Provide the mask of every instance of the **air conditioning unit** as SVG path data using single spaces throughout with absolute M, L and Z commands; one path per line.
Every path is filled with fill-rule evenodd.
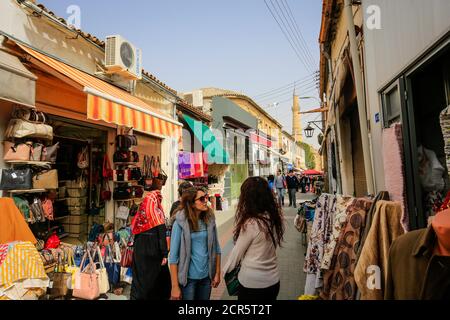
M 105 52 L 105 66 L 108 74 L 117 74 L 127 79 L 142 79 L 142 51 L 134 46 L 129 42 L 119 35 L 114 35 L 106 37 Z

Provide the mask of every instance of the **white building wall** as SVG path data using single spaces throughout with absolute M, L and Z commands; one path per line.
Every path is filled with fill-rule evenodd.
M 364 20 L 368 21 L 367 9 L 374 4 L 380 8 L 381 30 L 370 30 L 364 22 L 364 30 L 365 75 L 368 109 L 368 117 L 370 117 L 371 133 L 371 140 L 373 151 L 376 191 L 381 191 L 385 188 L 382 146 L 382 107 L 379 94 L 379 90 L 393 80 L 419 56 L 443 36 L 450 31 L 450 1 L 446 0 L 363 0 L 363 10 L 366 14 Z M 380 122 L 375 122 L 375 116 L 378 112 L 380 116 Z

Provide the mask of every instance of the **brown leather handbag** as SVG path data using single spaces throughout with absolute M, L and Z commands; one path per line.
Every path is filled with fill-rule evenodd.
M 58 189 L 58 173 L 56 169 L 55 170 L 43 171 L 37 174 L 33 177 L 33 188 L 36 189 Z
M 29 161 L 30 159 L 31 154 L 32 150 L 32 146 L 29 144 L 16 144 L 6 141 L 5 140 L 4 147 L 4 154 L 5 152 L 4 159 L 6 161 Z

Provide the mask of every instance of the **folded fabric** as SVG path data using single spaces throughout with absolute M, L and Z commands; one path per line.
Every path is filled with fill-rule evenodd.
M 30 242 L 19 242 L 12 244 L 9 248 L 8 253 L 6 258 L 0 267 L 0 297 L 5 296 L 10 299 L 15 300 L 20 300 L 27 293 L 28 289 L 47 288 L 50 282 L 44 268 L 43 262 L 35 246 Z
M 386 281 L 389 252 L 392 242 L 400 236 L 405 233 L 401 224 L 402 210 L 401 204 L 397 202 L 383 201 L 379 201 L 376 207 L 376 211 L 372 222 L 372 226 L 365 242 L 358 262 L 354 273 L 356 283 L 361 293 L 361 300 L 383 300 L 384 294 L 383 289 L 383 285 Z M 370 280 L 370 285 L 368 285 L 368 280 Z M 380 272 L 373 272 L 377 270 Z

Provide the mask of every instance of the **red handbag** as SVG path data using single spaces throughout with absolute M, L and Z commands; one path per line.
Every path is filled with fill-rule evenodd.
M 121 252 L 121 262 L 120 260 L 121 267 L 125 268 L 129 268 L 132 267 L 133 257 L 133 244 L 134 243 L 130 242 L 128 244 L 123 241 L 124 246 Z
M 56 232 L 54 232 L 49 238 L 46 243 L 45 248 L 46 249 L 57 249 L 60 245 L 61 242 L 59 237 L 58 237 Z
M 109 186 L 109 182 L 107 181 L 105 181 L 106 188 L 102 188 L 100 196 L 102 202 L 103 201 L 107 201 L 111 200 L 112 196 L 112 193 Z
M 111 180 L 113 176 L 113 170 L 112 170 L 110 162 L 108 157 L 106 153 L 103 160 L 103 167 L 102 172 L 103 170 L 102 176 L 107 180 Z

